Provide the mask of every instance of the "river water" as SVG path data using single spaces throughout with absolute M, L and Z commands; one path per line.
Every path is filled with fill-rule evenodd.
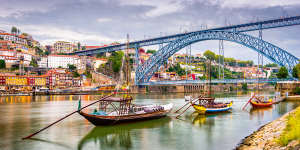
M 231 113 L 227 113 L 203 116 L 194 113 L 193 108 L 189 109 L 180 119 L 175 119 L 176 114 L 172 113 L 169 117 L 155 120 L 105 127 L 96 127 L 77 114 L 70 117 L 35 136 L 34 139 L 21 141 L 21 138 L 47 125 L 69 113 L 76 110 L 79 98 L 82 100 L 82 106 L 87 105 L 100 96 L 94 95 L 62 95 L 40 96 L 14 96 L 0 97 L 0 150 L 54 150 L 77 149 L 99 149 L 103 150 L 110 149 L 141 149 L 145 150 L 176 149 L 180 150 L 185 149 L 205 149 L 209 150 L 222 149 L 232 149 L 246 136 L 250 134 L 261 126 L 279 117 L 285 113 L 300 105 L 300 102 L 285 102 L 275 105 L 271 108 L 256 110 L 252 110 L 249 104 L 246 110 L 241 110 L 242 106 L 246 103 L 251 94 L 234 93 L 224 95 L 224 94 L 216 95 L 218 101 L 234 101 L 233 109 Z M 134 103 L 141 104 L 161 104 L 174 103 L 175 107 L 173 112 L 179 108 L 185 103 L 184 98 L 184 94 L 144 94 L 134 95 Z M 273 92 L 264 94 L 272 96 Z

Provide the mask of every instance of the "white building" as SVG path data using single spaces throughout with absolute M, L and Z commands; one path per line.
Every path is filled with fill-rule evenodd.
M 78 68 L 76 69 L 81 69 L 81 65 L 82 66 L 80 61 L 80 57 L 79 56 L 63 55 L 49 55 L 48 58 L 48 68 L 57 68 L 61 67 L 64 68 L 68 68 L 68 64 L 73 65 L 74 65 Z
M 94 59 L 93 60 L 93 66 L 94 70 L 95 70 L 101 66 L 99 65 L 105 64 L 107 61 L 107 59 L 103 58 L 96 58 Z
M 25 66 L 29 66 L 30 63 L 33 57 L 34 56 L 28 53 L 20 52 L 18 53 L 17 54 L 18 59 L 19 58 L 23 57 L 23 59 Z

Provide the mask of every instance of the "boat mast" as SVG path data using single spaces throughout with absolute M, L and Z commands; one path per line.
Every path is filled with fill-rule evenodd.
M 130 80 L 130 71 L 129 58 L 128 54 L 129 48 L 129 34 L 127 34 L 126 51 L 125 49 L 125 53 L 126 65 L 126 89 L 128 86 L 127 93 L 128 94 L 129 94 Z
M 209 61 L 209 97 L 211 97 L 211 58 Z

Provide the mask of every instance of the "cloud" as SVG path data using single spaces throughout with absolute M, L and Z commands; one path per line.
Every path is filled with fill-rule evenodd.
M 24 1 L 20 0 L 8 0 L 10 1 L 1 2 L 0 17 L 15 17 L 17 18 L 23 16 L 25 13 L 40 12 L 44 13 L 50 10 L 55 8 L 54 6 L 58 4 L 59 1 L 57 0 L 48 1 L 34 0 L 28 0 Z
M 149 6 L 150 9 L 144 15 L 147 17 L 156 17 L 172 13 L 177 12 L 183 9 L 183 5 L 182 5 L 181 1 L 167 0 L 153 0 L 149 1 L 143 0 L 132 0 L 128 1 L 123 0 L 122 2 L 121 0 L 121 5 L 133 5 L 138 6 L 140 5 L 145 6 Z
M 35 37 L 42 39 L 40 42 L 43 44 L 51 44 L 56 41 L 60 40 L 69 41 L 79 41 L 85 43 L 92 43 L 100 45 L 100 43 L 109 43 L 114 41 L 116 41 L 112 39 L 104 36 L 96 35 L 92 33 L 88 32 L 84 32 L 76 31 L 66 28 L 60 28 L 51 26 L 23 25 L 22 26 L 22 30 L 23 30 L 31 34 Z
M 300 1 L 298 0 L 256 0 L 258 1 L 250 0 L 212 0 L 211 3 L 214 4 L 218 5 L 218 4 L 222 6 L 222 7 L 231 8 L 264 8 L 280 6 L 285 6 L 300 5 Z
M 101 23 L 113 21 L 112 20 L 111 18 L 99 18 L 98 17 L 97 22 Z

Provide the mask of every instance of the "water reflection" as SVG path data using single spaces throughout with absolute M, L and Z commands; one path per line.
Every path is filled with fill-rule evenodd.
M 133 144 L 131 136 L 133 130 L 142 129 L 158 128 L 166 124 L 171 121 L 171 119 L 167 117 L 168 118 L 164 118 L 153 120 L 140 122 L 127 124 L 123 124 L 112 126 L 98 126 L 96 127 L 91 131 L 82 139 L 80 141 L 77 148 L 79 150 L 84 149 L 84 146 L 91 142 L 95 145 L 101 149 L 131 149 L 133 145 Z M 142 134 L 142 130 L 141 132 L 138 134 Z
M 232 149 L 241 139 L 250 134 L 261 126 L 279 117 L 285 113 L 300 105 L 300 102 L 283 102 L 266 109 L 245 111 L 241 109 L 249 99 L 249 94 L 241 96 L 236 93 L 231 98 L 226 95 L 217 99 L 219 101 L 233 100 L 234 102 L 232 113 L 224 113 L 208 115 L 197 115 L 192 108 L 180 117 L 184 121 L 178 119 L 166 120 L 163 119 L 108 127 L 95 127 L 78 114 L 76 114 L 37 135 L 36 138 L 44 140 L 35 140 L 21 141 L 22 137 L 42 128 L 57 120 L 59 118 L 75 110 L 79 99 L 83 100 L 83 106 L 100 97 L 100 95 L 60 95 L 38 96 L 8 96 L 0 97 L 0 149 L 10 149 L 21 150 L 25 149 L 36 150 L 46 150 L 85 149 L 166 149 L 175 149 L 179 150 L 186 149 L 205 149 L 209 150 L 222 149 Z M 174 111 L 178 109 L 185 104 L 184 94 L 180 94 L 150 95 L 146 94 L 134 95 L 136 104 L 155 104 L 174 103 Z M 171 117 L 178 114 L 171 113 Z

